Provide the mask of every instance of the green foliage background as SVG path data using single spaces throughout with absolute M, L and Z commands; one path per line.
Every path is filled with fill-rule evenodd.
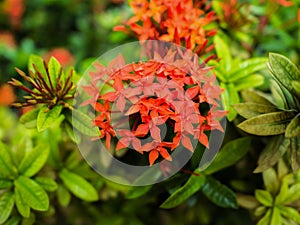
M 71 121 L 70 109 L 56 105 L 49 111 L 44 107 L 36 109 L 22 116 L 20 110 L 6 106 L 0 106 L 0 224 L 20 224 L 24 225 L 37 224 L 111 224 L 115 225 L 130 224 L 134 225 L 147 224 L 179 224 L 246 225 L 250 224 L 269 225 L 293 225 L 300 224 L 300 173 L 299 120 L 300 106 L 299 43 L 299 22 L 296 18 L 299 2 L 294 0 L 294 6 L 284 7 L 271 1 L 248 0 L 242 3 L 236 18 L 237 23 L 230 23 L 225 18 L 219 1 L 212 1 L 213 8 L 220 18 L 213 24 L 218 27 L 218 34 L 213 40 L 216 54 L 220 60 L 210 62 L 224 91 L 222 101 L 224 107 L 230 111 L 227 117 L 228 123 L 222 148 L 211 165 L 203 170 L 196 167 L 199 155 L 195 154 L 185 169 L 193 171 L 194 175 L 180 172 L 168 180 L 156 185 L 143 187 L 129 187 L 113 183 L 100 176 L 91 169 L 82 158 L 77 148 L 71 126 L 72 121 L 77 130 L 90 120 Z M 23 2 L 25 11 L 18 26 L 13 25 L 5 9 L 6 0 L 0 2 L 0 85 L 18 76 L 14 69 L 16 67 L 28 72 L 28 61 L 38 63 L 41 59 L 31 54 L 42 56 L 54 48 L 63 48 L 69 50 L 74 58 L 72 63 L 77 73 L 74 81 L 80 77 L 93 60 L 106 51 L 124 43 L 137 40 L 119 32 L 113 32 L 112 28 L 129 18 L 132 13 L 127 3 L 117 1 L 49 0 L 32 0 Z M 2 32 L 8 33 L 15 40 L 13 45 L 1 40 Z M 59 63 L 52 59 L 54 71 L 60 67 Z M 261 30 L 261 24 L 265 18 L 269 21 Z M 16 91 L 17 98 L 21 100 L 22 92 Z

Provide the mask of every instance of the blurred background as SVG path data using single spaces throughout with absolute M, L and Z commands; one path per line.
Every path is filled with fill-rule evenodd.
M 113 31 L 113 27 L 126 22 L 128 18 L 132 16 L 132 12 L 126 0 L 0 0 L 0 119 L 0 137 L 6 132 L 12 132 L 17 120 L 17 115 L 23 113 L 14 109 L 13 114 L 7 107 L 13 102 L 21 98 L 22 94 L 11 87 L 6 83 L 13 77 L 18 77 L 15 67 L 27 72 L 27 65 L 30 54 L 35 54 L 41 56 L 47 61 L 51 56 L 55 56 L 64 67 L 75 66 L 78 73 L 82 74 L 89 65 L 99 56 L 109 50 L 124 43 L 137 40 L 136 37 Z M 214 22 L 219 31 L 228 38 L 233 56 L 244 58 L 256 56 L 267 56 L 268 52 L 277 52 L 291 58 L 293 62 L 299 65 L 299 25 L 300 17 L 298 0 L 293 1 L 292 5 L 286 4 L 286 1 L 264 0 L 249 0 L 243 1 L 233 0 L 215 1 L 224 3 L 223 7 L 219 7 L 210 0 L 219 18 Z M 90 204 L 74 200 L 71 207 L 56 217 L 61 219 L 61 224 L 68 224 L 63 221 L 67 218 L 70 224 L 197 224 L 215 224 L 219 225 L 230 224 L 254 224 L 248 212 L 242 209 L 238 210 L 224 209 L 215 206 L 204 197 L 200 197 L 201 201 L 195 201 L 191 199 L 181 207 L 169 211 L 159 209 L 159 196 L 147 197 L 130 201 L 126 201 L 119 193 L 120 190 L 108 189 L 102 199 L 106 204 L 98 203 Z M 226 177 L 232 177 L 232 170 L 228 169 L 216 177 L 226 183 Z M 255 182 L 262 183 L 256 176 L 252 176 L 255 181 L 248 181 L 254 186 Z M 239 176 L 244 176 L 243 171 L 239 171 Z M 84 223 L 86 219 L 90 223 Z

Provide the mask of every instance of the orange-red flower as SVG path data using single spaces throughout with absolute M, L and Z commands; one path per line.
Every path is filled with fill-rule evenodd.
M 93 65 L 99 69 L 90 73 L 92 83 L 83 88 L 92 98 L 84 102 L 92 105 L 96 112 L 94 123 L 100 130 L 100 138 L 105 139 L 107 149 L 110 150 L 111 138 L 114 137 L 118 139 L 116 150 L 126 148 L 134 150 L 142 154 L 147 153 L 149 158 L 149 164 L 153 165 L 160 156 L 164 159 L 172 161 L 171 153 L 180 145 L 193 153 L 195 141 L 209 148 L 207 132 L 213 130 L 223 130 L 218 119 L 224 116 L 227 112 L 218 110 L 221 88 L 214 83 L 216 77 L 206 75 L 210 70 L 199 65 L 197 55 L 195 61 L 192 57 L 192 63 L 182 63 L 186 61 L 179 55 L 187 57 L 187 53 L 181 54 L 168 50 L 167 54 L 156 53 L 155 60 L 142 61 L 124 65 L 124 60 L 120 54 L 106 69 L 97 62 Z M 94 85 L 99 81 L 104 82 L 111 86 L 110 90 L 103 93 Z M 121 120 L 116 122 L 110 114 L 116 113 Z M 130 121 L 130 126 L 124 128 L 123 118 Z M 206 109 L 202 111 L 203 103 L 207 104 Z M 166 135 L 166 129 L 173 132 Z M 182 65 L 183 70 L 174 65 Z
M 132 32 L 141 40 L 153 39 L 171 42 L 184 46 L 189 49 L 193 50 L 200 55 L 204 55 L 211 50 L 213 46 L 207 46 L 208 42 L 208 37 L 214 35 L 217 31 L 205 28 L 216 18 L 213 11 L 208 11 L 209 5 L 205 0 L 198 1 L 186 0 L 134 0 L 130 2 L 130 6 L 134 15 L 128 20 L 124 26 L 116 26 L 115 31 Z
M 63 48 L 54 48 L 45 54 L 43 58 L 44 58 L 47 63 L 49 61 L 51 57 L 55 57 L 60 63 L 63 67 L 72 65 L 74 62 L 74 57 L 67 49 Z

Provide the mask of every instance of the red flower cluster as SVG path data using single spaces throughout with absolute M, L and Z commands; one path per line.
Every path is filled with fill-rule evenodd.
M 172 161 L 170 153 L 180 145 L 191 151 L 194 150 L 191 139 L 208 147 L 208 138 L 205 132 L 217 129 L 223 131 L 218 119 L 226 115 L 225 111 L 217 110 L 219 97 L 222 91 L 220 87 L 215 85 L 215 76 L 209 75 L 210 69 L 198 64 L 198 57 L 187 52 L 174 52 L 170 50 L 163 57 L 159 54 L 154 54 L 153 59 L 125 65 L 124 58 L 120 55 L 106 67 L 98 63 L 94 63 L 95 71 L 91 72 L 91 84 L 83 87 L 85 91 L 91 97 L 81 105 L 91 104 L 97 113 L 93 123 L 100 129 L 100 138 L 106 138 L 106 145 L 109 150 L 112 136 L 118 138 L 117 150 L 124 148 L 133 149 L 142 154 L 149 152 L 149 162 L 151 166 L 161 156 L 167 160 Z M 111 90 L 105 93 L 98 89 L 96 83 L 109 84 Z M 125 128 L 121 126 L 124 116 L 127 121 L 132 121 L 132 125 Z M 119 113 L 118 121 L 116 122 L 111 118 L 112 113 Z M 206 113 L 199 110 L 204 102 L 207 106 Z M 172 135 L 165 135 L 164 128 L 172 130 Z
M 212 11 L 208 12 L 210 5 L 204 0 L 195 1 L 191 0 L 134 0 L 129 2 L 134 14 L 134 16 L 127 21 L 125 27 L 124 25 L 116 26 L 113 30 L 126 32 L 131 31 L 138 36 L 139 40 L 159 40 L 172 42 L 192 50 L 199 55 L 203 55 L 212 50 L 213 49 L 213 45 L 208 46 L 208 37 L 213 36 L 216 32 L 216 30 L 207 30 L 206 26 L 215 20 L 215 13 Z M 212 55 L 205 60 L 207 61 L 213 57 Z
M 25 0 L 5 0 L 3 3 L 3 8 L 4 12 L 8 14 L 10 18 L 10 21 L 13 27 L 18 28 L 21 22 L 22 17 L 25 10 L 24 1 Z

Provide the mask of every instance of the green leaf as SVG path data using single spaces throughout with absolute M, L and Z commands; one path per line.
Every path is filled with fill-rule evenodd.
M 72 112 L 72 119 L 69 119 L 70 122 L 73 126 L 77 130 L 81 133 L 85 135 L 94 137 L 99 135 L 99 130 L 95 127 L 94 127 L 92 123 L 92 119 L 90 117 L 79 110 L 74 109 Z
M 300 137 L 290 138 L 291 141 L 290 148 L 289 154 L 290 152 L 290 162 L 293 172 L 296 173 L 300 168 Z
M 191 176 L 187 182 L 181 187 L 178 189 L 165 201 L 163 203 L 160 207 L 166 209 L 173 208 L 179 205 L 188 199 L 194 194 L 201 189 L 202 186 L 204 185 L 206 178 L 203 174 L 199 174 L 199 176 L 191 175 Z
M 20 122 L 23 124 L 28 128 L 36 128 L 37 123 L 37 119 L 40 108 L 36 108 L 24 114 L 20 117 Z
M 51 178 L 47 177 L 36 177 L 35 180 L 41 187 L 47 191 L 48 191 L 52 192 L 57 190 L 57 186 L 58 187 L 56 182 Z
M 265 215 L 266 211 L 267 211 L 268 207 L 261 205 L 257 207 L 254 211 L 254 216 L 259 217 L 263 215 Z M 260 204 L 259 202 L 258 204 Z
M 295 115 L 295 112 L 287 111 L 281 111 L 279 112 L 275 112 L 259 115 L 246 120 L 238 125 L 238 127 L 244 131 L 249 133 L 251 134 L 263 136 L 276 135 L 284 133 L 286 128 L 291 120 Z
M 291 138 L 295 137 L 300 136 L 300 113 L 295 117 L 294 117 L 288 125 L 285 132 L 285 137 L 290 138 Z
M 129 199 L 134 199 L 142 196 L 148 192 L 152 187 L 152 185 L 147 185 L 149 186 L 132 186 L 128 191 L 126 194 L 126 198 Z
M 290 139 L 285 138 L 283 137 L 285 136 L 281 135 L 280 136 L 276 136 L 271 139 L 263 150 L 259 157 L 258 161 L 258 165 L 256 169 L 255 168 L 254 173 L 259 173 L 264 171 L 269 168 L 270 168 L 276 164 L 283 155 L 288 149 L 290 144 Z
M 44 60 L 40 57 L 36 55 L 32 55 L 34 54 L 30 55 L 28 62 L 28 71 L 35 71 L 35 70 L 33 66 L 33 63 L 36 67 L 36 68 L 42 75 L 46 81 L 46 82 L 48 81 L 47 77 L 46 68 L 45 70 Z
M 19 172 L 25 176 L 29 177 L 33 176 L 38 172 L 39 172 L 46 162 L 49 154 L 49 147 L 44 145 L 40 145 L 42 144 L 39 145 L 27 152 L 24 158 L 19 167 Z
M 227 118 L 230 122 L 231 121 L 237 116 L 237 112 L 232 108 L 232 105 L 239 103 L 239 97 L 238 93 L 235 89 L 233 84 L 232 83 L 228 84 L 221 83 L 220 85 L 224 90 L 224 91 L 221 95 L 222 104 L 225 110 L 229 110 L 229 113 L 227 114 Z
M 285 199 L 284 198 L 284 203 L 287 204 L 293 203 L 294 202 L 300 199 L 300 183 L 298 183 L 293 185 L 289 188 L 288 193 Z
M 288 195 L 289 188 L 288 188 L 290 180 L 293 178 L 293 174 L 289 174 L 285 176 L 282 180 L 280 190 L 278 195 L 276 196 L 275 200 L 275 204 L 277 205 L 284 204 L 284 202 Z
M 274 195 L 278 192 L 280 184 L 279 185 L 279 180 L 278 180 L 276 172 L 274 168 L 270 168 L 266 170 L 265 170 L 262 175 L 263 175 L 263 179 L 266 190 Z
M 292 81 L 292 86 L 296 93 L 297 93 L 298 97 L 300 97 L 300 82 L 298 81 Z
M 10 154 L 7 152 L 9 151 L 5 145 L 0 141 L 0 178 L 12 178 L 16 176 L 17 172 L 17 170 L 13 164 Z
M 269 59 L 270 69 L 273 74 L 278 81 L 288 90 L 292 93 L 297 94 L 292 85 L 292 81 L 298 81 L 300 78 L 300 72 L 296 65 L 292 63 L 289 59 L 281 55 L 274 53 L 270 53 L 269 55 Z
M 23 218 L 22 221 L 21 225 L 32 225 L 36 222 L 36 218 L 34 213 L 31 213 L 29 217 L 30 218 Z
M 280 211 L 280 212 L 283 216 L 288 218 L 299 224 L 300 224 L 300 213 L 295 209 L 294 208 L 280 205 L 276 207 L 278 207 Z
M 5 179 L 0 179 L 0 190 L 3 189 L 7 189 L 13 186 L 13 182 L 11 180 Z
M 259 189 L 255 190 L 255 196 L 258 201 L 262 204 L 266 206 L 271 207 L 273 203 L 273 198 L 269 191 L 263 190 L 257 190 Z
M 7 192 L 3 194 L 0 199 L 0 224 L 3 224 L 9 217 L 13 209 L 14 205 L 14 198 L 13 193 L 9 192 Z
M 41 108 L 38 114 L 37 121 L 37 130 L 40 132 L 50 127 L 59 117 L 63 107 L 62 105 L 56 105 L 51 109 L 49 109 L 45 106 Z
M 234 209 L 238 208 L 237 199 L 233 191 L 226 186 L 222 184 L 211 176 L 206 176 L 206 181 L 202 188 L 202 191 L 207 197 L 209 199 L 218 206 L 226 208 L 234 208 Z
M 16 206 L 19 212 L 23 217 L 28 218 L 29 218 L 30 214 L 30 207 L 27 202 L 23 199 L 18 189 L 16 188 L 15 187 L 14 194 Z
M 239 64 L 237 69 L 231 71 L 228 77 L 229 77 L 228 81 L 230 82 L 234 82 L 238 80 L 246 78 L 255 73 L 261 70 L 266 68 L 267 58 L 253 58 L 245 60 Z
M 279 111 L 276 107 L 269 105 L 265 105 L 257 103 L 247 102 L 245 103 L 239 103 L 232 106 L 237 112 L 239 114 L 243 117 L 247 119 L 263 114 Z
M 272 211 L 270 208 L 265 215 L 261 218 L 257 224 L 258 225 L 270 225 L 270 223 Z
M 56 80 L 60 73 L 62 73 L 62 68 L 59 62 L 53 57 L 51 57 L 48 64 L 48 70 L 51 80 L 52 86 L 55 87 L 56 87 Z
M 264 93 L 256 90 L 252 90 L 248 89 L 249 90 L 243 90 L 241 93 L 242 97 L 246 102 L 250 102 L 259 104 L 271 106 L 275 107 L 273 103 L 268 99 Z
M 248 210 L 258 209 L 256 208 L 260 206 L 260 204 L 256 199 L 255 197 L 251 195 L 237 194 L 238 204 L 240 206 Z
M 226 71 L 230 71 L 232 67 L 232 58 L 229 47 L 228 46 L 224 40 L 220 37 L 216 35 L 214 38 L 215 49 L 217 53 L 218 58 L 220 58 L 221 59 L 220 64 Z
M 38 183 L 27 177 L 23 176 L 19 176 L 19 177 L 15 182 L 15 186 L 20 194 L 23 200 L 28 203 L 29 206 L 34 209 L 40 211 L 47 211 L 49 207 L 49 199 L 47 194 L 44 190 Z
M 288 104 L 284 95 L 280 87 L 276 81 L 272 80 L 270 81 L 271 85 L 270 89 L 275 103 L 278 108 L 285 109 L 289 109 Z
M 19 225 L 19 224 L 21 220 L 19 216 L 14 216 L 12 217 L 2 225 Z
M 276 207 L 274 207 L 272 211 L 271 221 L 270 225 L 282 225 L 282 218 L 280 212 L 280 210 Z
M 251 137 L 246 137 L 237 139 L 234 140 L 229 142 L 224 145 L 210 165 L 204 170 L 205 174 L 211 174 L 221 170 L 234 164 L 240 160 L 248 151 L 250 146 L 251 141 Z
M 88 201 L 97 201 L 98 199 L 98 194 L 94 187 L 83 178 L 80 176 L 67 170 L 68 169 L 63 169 L 59 174 L 59 176 L 62 180 L 65 186 L 77 197 L 83 200 Z
M 260 86 L 264 84 L 264 77 L 261 75 L 257 74 L 253 74 L 249 76 L 239 80 L 235 82 L 235 89 L 238 91 L 249 88 L 256 87 Z
M 57 193 L 58 201 L 59 202 L 61 206 L 66 207 L 70 204 L 71 199 L 71 195 L 69 191 L 62 185 L 58 185 Z

